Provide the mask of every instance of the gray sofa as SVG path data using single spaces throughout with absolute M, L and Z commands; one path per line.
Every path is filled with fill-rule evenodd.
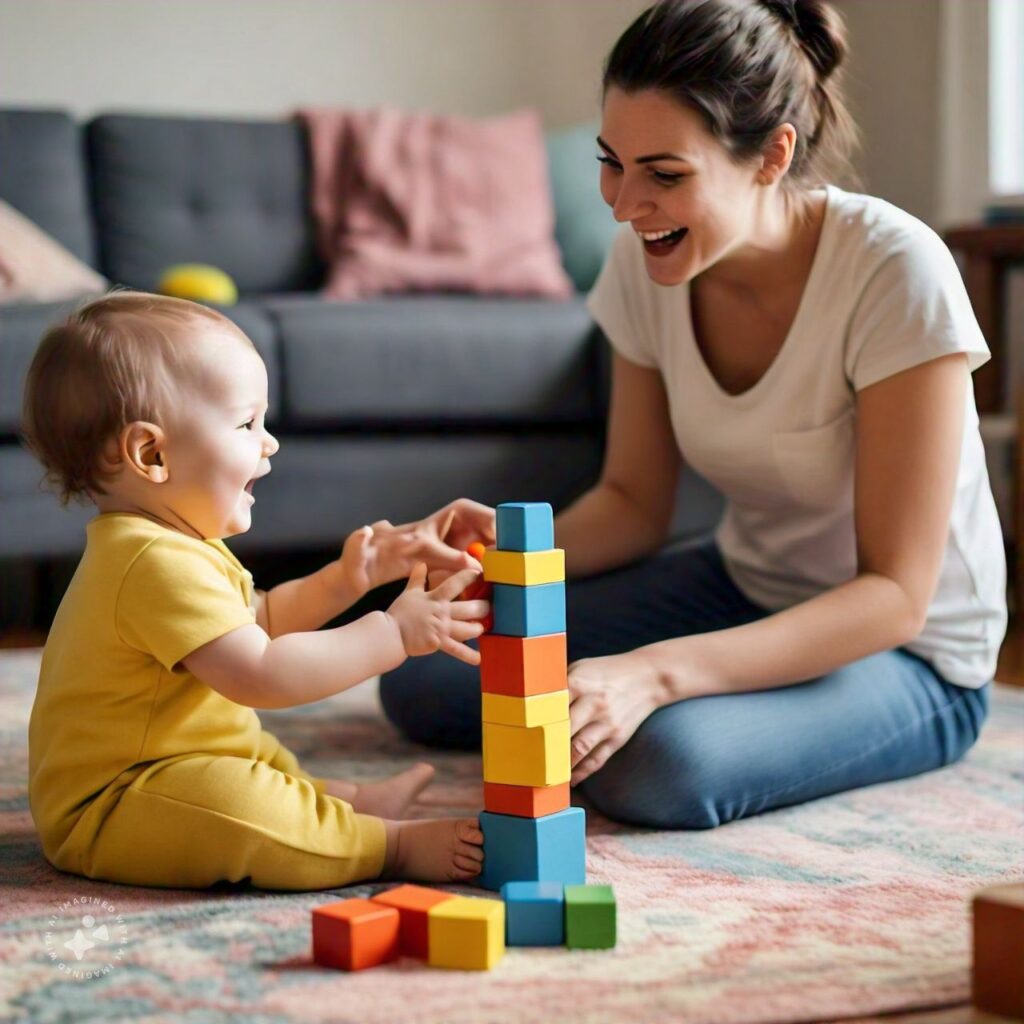
M 231 543 L 244 556 L 335 549 L 349 530 L 376 517 L 400 521 L 420 516 L 460 494 L 492 504 L 504 500 L 549 500 L 557 509 L 585 490 L 596 478 L 602 457 L 608 359 L 606 345 L 586 313 L 581 294 L 566 302 L 445 295 L 396 297 L 356 303 L 328 302 L 316 293 L 323 272 L 307 207 L 308 165 L 302 128 L 296 121 L 260 122 L 107 115 L 81 125 L 60 111 L 0 110 L 0 196 L 117 284 L 152 290 L 163 268 L 185 260 L 209 263 L 227 270 L 239 286 L 241 301 L 226 311 L 249 335 L 266 361 L 270 378 L 270 427 L 282 443 L 270 477 L 259 487 L 252 531 Z M 5 580 L 0 619 L 18 611 L 27 566 L 38 582 L 40 566 L 77 558 L 89 509 L 64 509 L 40 485 L 40 469 L 17 439 L 24 376 L 42 331 L 70 305 L 0 305 L 0 565 Z M 715 496 L 697 486 L 679 515 L 677 533 L 707 529 L 719 512 Z M 564 190 L 554 192 L 560 239 L 580 230 L 579 204 Z M 595 180 L 590 155 L 579 168 L 579 188 Z M 609 237 L 604 224 L 594 238 Z

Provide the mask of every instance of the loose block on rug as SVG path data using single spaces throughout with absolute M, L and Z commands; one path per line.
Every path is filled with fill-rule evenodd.
M 826 1021 L 962 1003 L 969 993 L 969 897 L 989 882 L 1024 879 L 1024 692 L 996 686 L 989 720 L 978 744 L 961 763 L 917 778 L 863 789 L 704 832 L 660 832 L 621 827 L 588 813 L 588 880 L 615 885 L 619 916 L 619 943 L 613 950 L 512 949 L 489 974 L 433 970 L 412 959 L 350 976 L 311 963 L 309 910 L 320 903 L 378 891 L 379 883 L 309 894 L 271 894 L 233 886 L 202 892 L 148 890 L 84 880 L 57 872 L 43 860 L 28 811 L 26 729 L 39 663 L 35 651 L 0 654 L 0 1018 L 44 1024 L 73 1020 L 313 1022 L 348 1024 L 545 1024 L 549 1022 L 735 1024 Z M 312 706 L 264 715 L 267 724 L 315 773 L 358 780 L 385 777 L 426 754 L 400 739 L 379 712 L 372 686 Z M 416 809 L 419 816 L 478 811 L 482 805 L 480 757 L 469 754 L 430 752 L 439 774 Z M 95 978 L 76 977 L 72 947 L 78 932 L 92 945 L 79 963 L 95 966 Z

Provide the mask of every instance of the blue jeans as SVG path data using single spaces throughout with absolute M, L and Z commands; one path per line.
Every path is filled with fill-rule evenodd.
M 643 722 L 633 737 L 579 788 L 604 815 L 623 822 L 666 829 L 700 829 L 846 790 L 919 774 L 957 760 L 974 744 L 987 712 L 989 686 L 971 690 L 944 681 L 926 661 L 899 648 L 865 658 L 812 681 L 777 689 L 693 698 L 658 709 Z M 619 653 L 661 640 L 722 629 L 755 621 L 771 613 L 749 601 L 730 580 L 716 546 L 705 543 L 567 586 L 567 629 L 570 660 Z M 381 680 L 380 694 L 386 714 L 410 739 L 433 746 L 480 749 L 479 671 L 446 656 L 411 659 Z

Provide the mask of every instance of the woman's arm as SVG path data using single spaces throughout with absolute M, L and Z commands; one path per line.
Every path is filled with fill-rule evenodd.
M 573 784 L 597 770 L 627 740 L 646 717 L 660 706 L 699 696 L 759 690 L 791 685 L 818 677 L 868 655 L 904 645 L 921 632 L 944 557 L 961 450 L 966 391 L 970 384 L 966 358 L 958 353 L 925 363 L 866 388 L 858 394 L 855 478 L 855 523 L 859 571 L 853 579 L 801 604 L 750 624 L 705 634 L 662 641 L 622 655 L 580 661 L 570 671 Z
M 678 641 L 666 641 L 646 648 L 669 701 L 705 694 L 762 689 L 810 680 L 868 655 L 904 645 L 920 634 L 935 589 L 944 555 L 961 451 L 966 391 L 970 381 L 965 355 L 954 354 L 915 367 L 876 384 L 858 393 L 855 480 L 855 523 L 859 571 L 852 580 L 801 604 L 751 624 Z M 673 665 L 672 645 L 686 643 L 685 667 Z
M 556 543 L 566 551 L 566 567 L 568 576 L 584 576 L 621 566 L 657 550 L 667 538 L 681 461 L 671 425 L 666 394 L 660 371 L 635 365 L 616 353 L 613 357 L 611 401 L 605 459 L 600 481 L 555 520 Z

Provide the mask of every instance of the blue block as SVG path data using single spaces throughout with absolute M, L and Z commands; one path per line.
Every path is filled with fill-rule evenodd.
M 477 884 L 484 888 L 498 890 L 509 881 L 557 882 L 563 884 L 584 884 L 586 870 L 585 814 L 582 808 L 572 807 L 556 813 L 537 818 L 525 818 L 483 811 L 479 816 L 480 827 L 484 835 L 484 865 Z
M 524 552 L 528 551 L 547 550 L 554 548 L 553 513 L 549 503 L 514 502 L 497 505 L 496 515 L 497 549 Z
M 525 637 L 566 632 L 565 586 L 564 582 L 523 586 L 508 584 L 492 584 L 493 632 L 502 635 Z
M 564 885 L 556 882 L 519 882 L 506 882 L 501 888 L 501 896 L 505 903 L 506 935 L 506 946 L 560 946 L 564 944 Z

